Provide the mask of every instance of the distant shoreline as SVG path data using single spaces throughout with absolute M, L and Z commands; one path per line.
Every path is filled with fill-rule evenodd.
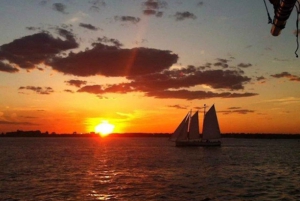
M 43 133 L 39 131 L 19 131 L 19 130 L 15 132 L 9 132 L 0 134 L 0 137 L 99 137 L 99 135 L 95 133 L 91 133 L 79 134 L 76 133 L 70 134 Z M 223 133 L 225 134 L 221 134 L 222 138 L 247 138 L 256 139 L 254 138 L 261 139 L 300 139 L 300 134 L 280 134 L 252 133 Z M 163 137 L 168 138 L 172 134 L 168 133 L 113 133 L 106 137 Z

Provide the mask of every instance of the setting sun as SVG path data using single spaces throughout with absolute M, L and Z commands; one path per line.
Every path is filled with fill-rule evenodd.
M 103 137 L 108 135 L 112 133 L 115 126 L 111 124 L 107 121 L 101 121 L 103 122 L 95 127 L 95 132 L 100 134 Z

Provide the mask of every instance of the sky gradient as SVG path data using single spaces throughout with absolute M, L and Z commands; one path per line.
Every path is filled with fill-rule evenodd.
M 271 35 L 266 11 L 263 1 L 259 2 L 227 0 L 225 4 L 215 0 L 204 1 L 194 0 L 67 0 L 31 0 L 25 1 L 13 0 L 0 2 L 0 28 L 0 133 L 18 130 L 37 130 L 60 133 L 83 133 L 95 131 L 95 127 L 103 121 L 108 121 L 116 126 L 114 132 L 170 133 L 174 131 L 188 111 L 200 110 L 200 126 L 202 125 L 203 105 L 215 105 L 222 133 L 240 132 L 249 133 L 300 133 L 300 71 L 299 60 L 294 53 L 296 49 L 296 9 L 294 9 L 281 35 L 277 37 Z M 273 6 L 267 3 L 272 18 Z

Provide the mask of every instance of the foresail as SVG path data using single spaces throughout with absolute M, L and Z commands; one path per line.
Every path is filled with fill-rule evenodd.
M 199 125 L 198 114 L 198 110 L 191 118 L 190 126 L 189 131 L 189 139 L 199 139 Z
M 188 122 L 189 117 L 190 113 L 188 113 L 176 129 L 170 138 L 171 141 L 174 141 L 180 137 L 178 136 L 183 137 L 179 135 L 184 132 L 187 132 L 183 130 L 187 130 Z
M 207 140 L 213 139 L 217 139 L 221 138 L 221 136 L 218 121 L 215 108 L 214 105 L 213 105 L 205 115 L 204 119 L 203 128 L 203 133 L 202 131 L 203 136 L 202 139 Z

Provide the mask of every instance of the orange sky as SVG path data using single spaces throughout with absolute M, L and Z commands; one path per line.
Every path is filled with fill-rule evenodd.
M 0 133 L 19 130 L 37 130 L 60 133 L 85 133 L 95 131 L 95 127 L 105 120 L 116 126 L 114 132 L 172 133 L 189 110 L 200 111 L 200 127 L 202 123 L 203 104 L 210 106 L 215 104 L 222 133 L 238 132 L 253 133 L 300 133 L 300 71 L 299 62 L 294 53 L 296 47 L 294 10 L 286 26 L 279 37 L 271 36 L 265 9 L 263 4 L 254 4 L 246 0 L 239 1 L 229 0 L 225 5 L 216 0 L 206 1 L 193 0 L 187 1 L 153 0 L 131 1 L 60 1 L 54 2 L 38 0 L 29 3 L 24 1 L 6 1 L 0 3 L 0 11 L 3 16 L 0 20 L 1 31 L 0 44 Z M 272 12 L 272 5 L 267 5 Z

